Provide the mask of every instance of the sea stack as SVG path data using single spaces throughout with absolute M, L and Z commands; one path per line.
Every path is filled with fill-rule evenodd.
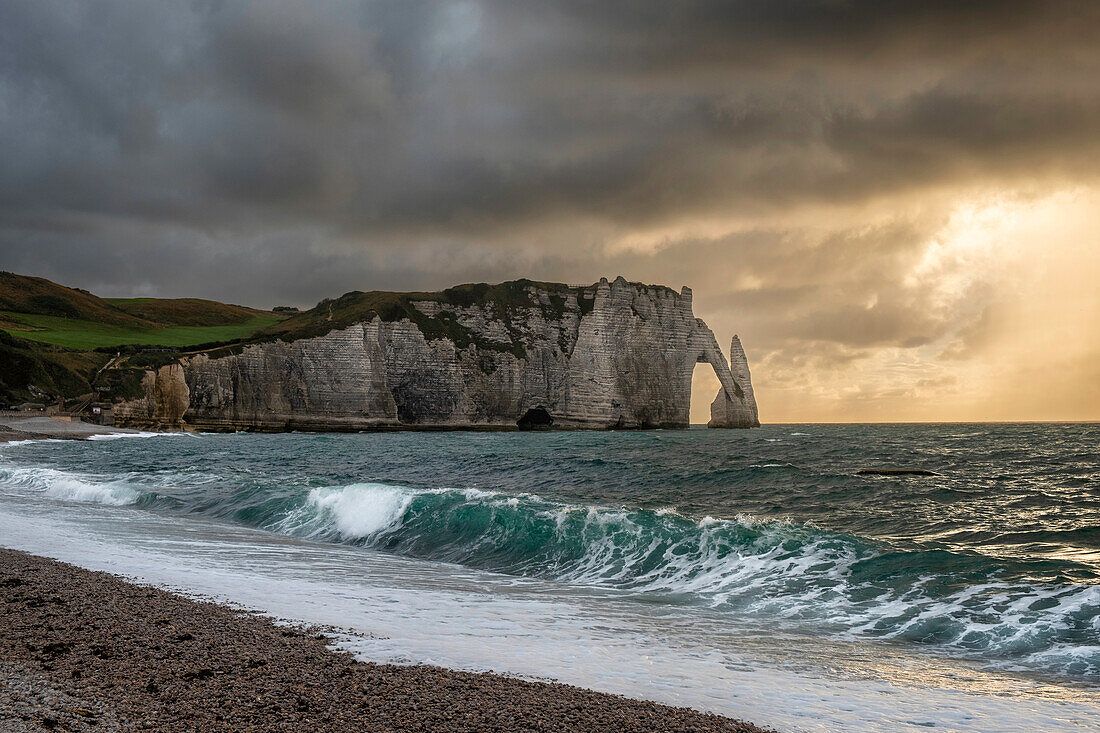
M 730 369 L 737 388 L 733 393 L 723 386 L 719 391 L 711 406 L 711 419 L 707 426 L 713 428 L 746 428 L 759 427 L 758 410 L 751 382 L 747 358 L 738 336 L 734 334 L 730 349 Z
M 621 277 L 585 287 L 522 280 L 493 285 L 463 285 L 436 293 L 353 292 L 292 317 L 249 342 L 182 355 L 141 374 L 141 390 L 114 408 L 115 423 L 123 426 L 215 430 L 517 429 L 592 429 L 688 427 L 692 374 L 697 362 L 711 363 L 724 388 L 720 427 L 750 427 L 759 425 L 744 353 L 735 337 L 732 372 L 708 326 L 692 312 L 692 290 L 631 283 Z

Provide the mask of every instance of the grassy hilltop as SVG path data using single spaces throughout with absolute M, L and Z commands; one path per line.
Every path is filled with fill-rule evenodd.
M 49 316 L 0 312 L 0 328 L 12 335 L 39 342 L 77 349 L 93 349 L 125 345 L 183 347 L 205 343 L 237 340 L 250 336 L 259 330 L 279 322 L 277 317 L 265 315 L 258 315 L 239 322 L 205 326 L 191 326 L 160 324 L 150 327 L 126 327 L 79 319 L 72 319 Z
M 55 401 L 58 397 L 73 398 L 93 391 L 92 383 L 99 372 L 113 357 L 116 349 L 132 351 L 129 347 L 180 348 L 249 338 L 261 330 L 278 324 L 284 317 L 271 312 L 206 300 L 141 298 L 105 299 L 79 289 L 62 286 L 45 279 L 0 271 L 0 402 Z
M 179 347 L 245 338 L 259 330 L 277 323 L 281 318 L 267 311 L 197 299 L 161 299 L 151 298 L 103 299 L 81 290 L 64 287 L 41 278 L 23 276 L 0 272 L 0 329 L 15 337 L 63 347 L 85 350 L 126 345 Z

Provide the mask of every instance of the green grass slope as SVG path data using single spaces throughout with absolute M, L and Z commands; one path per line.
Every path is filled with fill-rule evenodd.
M 86 291 L 64 287 L 43 278 L 24 276 L 0 270 L 0 311 L 83 320 L 112 325 L 135 327 L 153 327 L 152 322 L 123 311 Z
M 130 315 L 165 326 L 185 326 L 210 327 L 242 324 L 258 318 L 272 318 L 272 313 L 247 307 L 194 298 L 169 299 L 149 298 L 106 298 L 106 302 Z
M 137 364 L 133 369 L 115 369 L 98 381 L 109 384 L 108 396 L 136 395 L 145 358 L 172 358 L 171 354 L 155 353 L 162 348 L 185 349 L 205 344 L 239 341 L 278 323 L 283 316 L 259 310 L 198 299 L 103 299 L 85 291 L 66 287 L 42 279 L 0 271 L 0 403 L 53 402 L 60 398 L 71 399 L 94 391 L 92 381 L 113 355 L 112 350 L 123 346 Z M 144 352 L 141 347 L 157 347 Z
M 64 287 L 45 279 L 0 272 L 0 330 L 22 339 L 79 350 L 89 350 L 127 345 L 173 347 L 183 347 L 242 339 L 279 322 L 282 317 L 266 311 L 200 299 L 159 299 L 153 298 L 103 299 L 81 290 Z
M 128 327 L 77 319 L 7 312 L 0 312 L 0 329 L 24 339 L 75 349 L 89 350 L 127 345 L 173 347 L 185 347 L 214 342 L 233 341 L 246 338 L 264 328 L 277 323 L 281 319 L 272 315 L 259 315 L 242 322 L 215 326 L 174 326 L 139 328 Z

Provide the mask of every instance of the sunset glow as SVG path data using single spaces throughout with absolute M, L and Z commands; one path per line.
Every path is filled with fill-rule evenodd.
M 433 290 L 460 283 L 528 278 L 577 284 L 613 277 L 694 289 L 696 310 L 724 344 L 740 333 L 752 366 L 763 421 L 1100 419 L 1097 238 L 1100 150 L 1096 4 L 1013 2 L 1010 9 L 954 3 L 691 3 L 686 7 L 564 2 L 525 7 L 485 2 L 173 5 L 109 2 L 94 10 L 43 1 L 2 10 L 0 86 L 5 165 L 0 173 L 0 268 L 118 296 L 198 296 L 259 306 L 311 304 L 351 290 Z M 715 383 L 700 384 L 692 419 L 703 421 Z

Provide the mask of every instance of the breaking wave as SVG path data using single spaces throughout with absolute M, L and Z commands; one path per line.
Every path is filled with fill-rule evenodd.
M 97 441 L 110 441 L 124 439 L 131 439 L 154 438 L 183 436 L 190 437 L 196 437 L 193 433 L 179 432 L 131 432 L 123 433 L 114 433 L 96 434 L 88 436 L 86 440 Z
M 353 481 L 358 470 L 335 464 L 321 472 L 311 463 L 298 470 L 255 462 L 231 463 L 196 440 L 157 446 L 162 455 L 180 456 L 151 470 L 145 457 L 152 447 L 118 442 L 89 457 L 100 462 L 39 467 L 0 459 L 0 493 L 107 506 L 137 506 L 163 512 L 198 515 L 316 541 L 360 545 L 395 554 L 520 576 L 605 588 L 653 603 L 701 607 L 762 628 L 770 625 L 843 639 L 872 638 L 893 639 L 1004 665 L 1100 681 L 1100 588 L 1069 563 L 1041 554 L 1000 556 L 982 551 L 985 545 L 1092 547 L 1097 535 L 1087 524 L 1005 533 L 965 525 L 969 546 L 872 539 L 871 532 L 822 529 L 812 524 L 721 508 L 685 511 L 673 506 L 674 494 L 645 485 L 644 492 L 673 497 L 651 508 L 620 508 L 614 498 L 555 500 L 538 494 L 443 488 L 413 488 L 394 483 Z M 734 473 L 711 472 L 725 480 L 793 482 L 800 467 L 780 459 L 746 459 Z M 818 496 L 833 502 L 853 501 L 845 476 L 820 474 Z M 901 487 L 897 491 L 923 491 L 943 502 L 971 487 L 960 482 L 954 486 Z M 496 471 L 518 470 L 507 455 L 479 456 Z M 594 471 L 619 471 L 616 461 L 600 452 Z M 569 470 L 589 470 L 588 464 L 574 458 Z M 303 461 L 301 450 L 279 460 Z
M 142 496 L 142 492 L 123 480 L 102 481 L 48 468 L 19 468 L 0 464 L 0 486 L 11 489 L 35 492 L 56 500 L 93 503 L 115 506 L 121 506 L 137 503 Z
M 474 490 L 418 490 L 380 483 L 360 483 L 313 489 L 299 503 L 261 524 L 271 530 L 315 540 L 357 543 L 400 554 L 506 573 L 612 587 L 673 603 L 699 603 L 738 614 L 815 625 L 824 632 L 841 637 L 895 638 L 1017 664 L 1085 676 L 1100 675 L 1100 587 L 1026 582 L 1027 568 L 1011 568 L 980 555 L 942 551 L 894 551 L 861 537 L 834 533 L 787 521 L 763 520 L 749 515 L 693 520 L 669 509 L 654 511 L 555 503 L 530 494 L 512 495 Z

